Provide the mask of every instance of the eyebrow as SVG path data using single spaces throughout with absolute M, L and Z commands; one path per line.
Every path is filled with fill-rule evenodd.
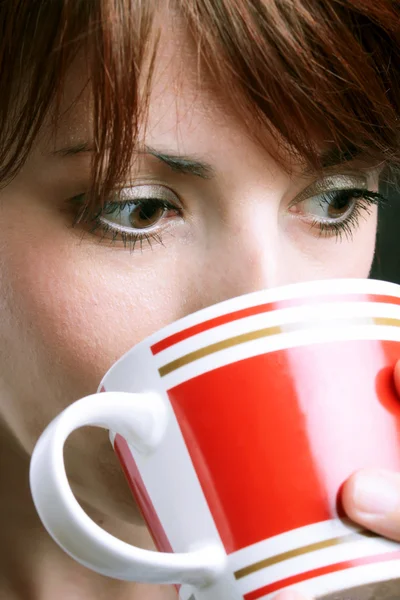
M 174 172 L 195 176 L 205 179 L 210 179 L 215 176 L 215 169 L 208 163 L 198 159 L 196 157 L 178 154 L 170 152 L 158 150 L 149 146 L 144 146 L 143 150 L 139 150 L 138 154 L 146 154 L 151 155 L 167 165 Z M 78 143 L 78 144 L 67 146 L 52 152 L 52 155 L 64 157 L 77 155 L 84 153 L 93 152 L 93 147 L 88 143 Z
M 371 161 L 365 159 L 367 158 L 364 152 L 358 147 L 353 144 L 349 144 L 344 148 L 340 148 L 336 146 L 322 152 L 320 156 L 320 167 L 317 168 L 309 164 L 304 169 L 302 173 L 303 176 L 309 177 L 326 172 L 328 174 L 329 172 L 334 173 L 346 164 L 350 163 L 350 166 L 356 166 L 351 164 L 360 162 L 363 167 L 371 166 Z
M 327 169 L 336 167 L 343 164 L 353 161 L 358 158 L 359 158 L 362 153 L 359 148 L 354 145 L 350 145 L 344 149 L 337 148 L 337 147 L 330 149 L 322 154 L 321 159 L 321 164 L 323 169 Z
M 199 177 L 203 179 L 212 179 L 215 175 L 215 170 L 210 164 L 195 157 L 175 153 L 156 149 L 146 145 L 138 151 L 138 154 L 147 154 L 153 156 L 165 164 L 174 172 Z M 324 152 L 321 157 L 321 165 L 323 170 L 328 170 L 353 161 L 360 157 L 363 153 L 354 145 L 349 145 L 346 149 L 342 149 L 335 147 Z M 64 157 L 77 155 L 85 153 L 93 152 L 93 146 L 87 142 L 83 142 L 63 147 L 51 153 L 52 155 Z M 306 168 L 303 175 L 311 175 L 315 170 L 311 168 Z
M 212 166 L 208 163 L 200 160 L 194 157 L 164 152 L 161 152 L 148 146 L 145 146 L 145 153 L 149 154 L 168 165 L 173 171 L 185 174 L 197 176 L 204 179 L 209 179 L 216 175 Z

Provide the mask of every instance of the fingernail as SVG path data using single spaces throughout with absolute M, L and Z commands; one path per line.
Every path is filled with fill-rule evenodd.
M 355 507 L 359 512 L 378 515 L 382 515 L 393 512 L 399 507 L 399 496 L 398 487 L 388 477 L 383 474 L 379 474 L 369 475 L 360 473 L 355 479 L 353 491 L 353 498 Z

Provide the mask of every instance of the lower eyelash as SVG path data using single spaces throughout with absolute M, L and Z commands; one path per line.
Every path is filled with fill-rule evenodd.
M 97 229 L 101 228 L 103 230 L 103 234 L 99 239 L 99 243 L 106 239 L 107 233 L 111 233 L 113 237 L 107 238 L 112 245 L 118 241 L 122 241 L 124 248 L 128 248 L 132 254 L 139 243 L 141 251 L 143 248 L 143 242 L 152 248 L 153 241 L 162 245 L 164 245 L 160 234 L 156 232 L 150 233 L 129 233 L 122 231 L 115 230 L 106 224 L 99 221 L 96 221 L 90 231 L 90 233 L 94 233 Z
M 351 190 L 356 199 L 353 209 L 348 217 L 341 221 L 323 221 L 315 219 L 310 225 L 310 229 L 319 228 L 320 232 L 320 237 L 330 237 L 333 233 L 338 241 L 342 241 L 343 236 L 349 241 L 351 241 L 354 233 L 360 224 L 361 218 L 366 217 L 370 215 L 372 206 L 384 206 L 387 202 L 387 198 L 379 193 L 366 190 Z

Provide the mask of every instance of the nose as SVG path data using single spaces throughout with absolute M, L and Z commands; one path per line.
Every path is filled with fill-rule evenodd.
M 238 296 L 263 289 L 273 288 L 290 282 L 290 276 L 285 259 L 285 248 L 277 227 L 271 223 L 266 224 L 254 213 L 253 218 L 233 227 L 226 227 L 210 240 L 208 245 L 201 254 L 200 263 L 196 268 L 197 280 L 196 284 L 197 292 L 193 298 L 196 305 L 190 309 L 195 310 Z

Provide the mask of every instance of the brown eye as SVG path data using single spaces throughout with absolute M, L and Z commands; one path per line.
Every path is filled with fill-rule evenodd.
M 166 201 L 157 199 L 151 199 L 145 200 L 141 199 L 138 201 L 110 202 L 105 206 L 99 219 L 111 229 L 116 228 L 129 232 L 151 229 L 162 225 L 164 220 L 180 214 L 180 209 Z
M 288 213 L 296 217 L 297 223 L 309 226 L 308 231 L 313 235 L 319 237 L 335 237 L 338 241 L 344 237 L 351 241 L 354 232 L 360 224 L 361 220 L 369 217 L 375 208 L 387 201 L 379 192 L 367 187 L 378 187 L 378 180 L 371 181 L 371 175 L 366 174 L 354 175 L 331 175 L 315 181 L 296 196 L 288 207 Z
M 145 201 L 141 201 L 136 207 L 132 209 L 129 215 L 130 226 L 137 229 L 145 229 L 156 225 L 162 218 L 168 210 L 164 203 L 154 199 L 150 199 Z
M 297 210 L 306 216 L 321 220 L 335 220 L 339 221 L 345 218 L 353 209 L 360 194 L 358 190 L 351 189 L 328 191 L 318 195 L 308 198 L 297 205 Z
M 80 194 L 69 200 L 74 209 L 74 225 L 81 223 L 82 227 L 86 226 L 90 234 L 100 237 L 100 242 L 109 240 L 111 245 L 117 244 L 120 240 L 124 248 L 128 247 L 132 252 L 138 244 L 142 251 L 144 243 L 153 249 L 153 240 L 164 246 L 162 235 L 177 224 L 185 225 L 185 209 L 178 195 L 167 186 L 152 184 L 141 184 L 116 190 L 109 199 L 104 202 L 100 208 L 93 207 L 92 211 L 87 209 L 85 194 Z
M 119 200 L 106 202 L 98 218 L 111 235 L 115 232 L 123 232 L 128 235 L 142 232 L 157 230 L 164 227 L 169 219 L 182 216 L 182 208 L 179 200 L 175 193 L 166 186 L 150 185 L 139 185 L 122 189 L 118 195 Z
M 328 218 L 335 219 L 340 218 L 348 212 L 349 208 L 353 206 L 355 198 L 355 191 L 349 190 L 342 190 L 336 192 L 327 194 L 326 210 L 326 214 Z

